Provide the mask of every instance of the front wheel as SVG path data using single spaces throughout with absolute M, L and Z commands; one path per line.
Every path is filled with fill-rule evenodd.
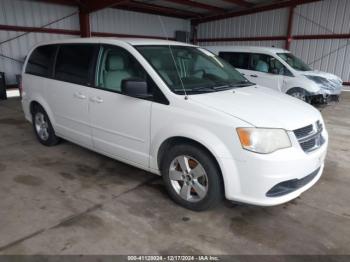
M 170 196 L 175 202 L 189 209 L 196 211 L 202 211 L 213 207 L 219 203 L 222 199 L 223 193 L 222 178 L 214 159 L 209 153 L 199 147 L 191 145 L 177 145 L 170 149 L 162 162 L 162 174 L 165 185 Z
M 293 89 L 287 92 L 287 94 L 291 96 L 296 98 L 305 102 L 308 102 L 307 97 L 307 92 L 304 90 L 300 88 L 297 88 Z

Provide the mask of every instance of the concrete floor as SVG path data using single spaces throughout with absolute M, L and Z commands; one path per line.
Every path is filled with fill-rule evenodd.
M 175 205 L 166 194 L 160 178 L 67 142 L 51 148 L 44 147 L 36 141 L 30 124 L 24 121 L 18 98 L 0 102 L 0 254 L 218 254 L 350 254 L 350 92 L 344 92 L 341 103 L 322 110 L 330 135 L 330 146 L 323 177 L 313 188 L 294 201 L 280 206 L 265 208 L 233 204 L 226 201 L 214 210 L 198 213 L 192 212 Z

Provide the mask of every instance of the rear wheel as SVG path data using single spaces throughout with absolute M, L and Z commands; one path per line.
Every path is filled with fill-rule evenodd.
M 32 113 L 32 119 L 34 131 L 36 135 L 36 136 L 40 143 L 46 146 L 53 146 L 59 143 L 60 142 L 60 138 L 56 136 L 54 130 L 47 114 L 43 108 L 41 106 L 37 105 L 34 109 Z
M 191 145 L 177 145 L 170 149 L 162 162 L 162 176 L 168 192 L 171 198 L 177 203 L 189 209 L 197 211 L 205 210 L 215 206 L 223 199 L 223 191 L 221 175 L 215 162 L 211 155 L 199 147 Z

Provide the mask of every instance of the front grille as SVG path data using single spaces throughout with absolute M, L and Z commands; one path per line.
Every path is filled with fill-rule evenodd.
M 309 135 L 313 130 L 313 125 L 308 125 L 308 126 L 298 129 L 294 130 L 294 133 L 298 139 Z
M 282 182 L 276 185 L 269 190 L 266 194 L 267 197 L 277 197 L 285 195 L 294 191 L 306 185 L 312 181 L 317 175 L 319 173 L 321 166 L 314 171 L 310 174 L 300 179 L 294 179 Z
M 325 141 L 325 140 L 322 135 L 323 127 L 322 123 L 318 120 L 316 123 L 294 130 L 294 133 L 301 147 L 304 151 L 305 152 L 311 152 L 317 149 L 323 145 Z

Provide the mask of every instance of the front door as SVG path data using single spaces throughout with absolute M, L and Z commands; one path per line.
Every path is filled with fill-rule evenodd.
M 89 104 L 92 130 L 94 146 L 98 151 L 127 162 L 146 167 L 148 167 L 149 163 L 150 133 L 150 123 L 152 102 L 147 100 L 131 97 L 121 94 L 121 84 L 124 79 L 132 78 L 145 79 L 146 75 L 145 71 L 131 54 L 124 49 L 114 46 L 103 46 L 100 51 L 95 88 L 90 88 L 89 99 Z
M 245 70 L 245 75 L 251 82 L 273 89 L 277 91 L 281 91 L 281 89 L 283 82 L 283 76 L 280 69 L 276 67 L 277 62 L 278 63 L 283 66 L 278 60 L 273 57 L 269 55 L 263 54 L 251 54 L 250 61 L 249 70 Z

